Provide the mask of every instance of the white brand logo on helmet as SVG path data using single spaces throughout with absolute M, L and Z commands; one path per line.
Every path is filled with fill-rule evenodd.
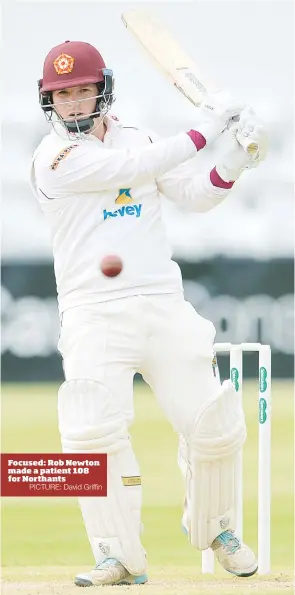
M 72 72 L 74 66 L 74 62 L 75 60 L 72 56 L 62 53 L 55 60 L 53 64 L 56 71 L 58 75 L 65 74 Z

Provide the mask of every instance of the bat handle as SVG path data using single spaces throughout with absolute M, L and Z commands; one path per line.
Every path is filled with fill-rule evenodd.
M 256 156 L 259 152 L 259 144 L 249 140 L 245 135 L 240 132 L 236 132 L 236 138 L 238 142 L 243 148 L 246 153 L 252 157 L 256 157 Z M 228 123 L 226 128 L 228 131 L 233 123 L 234 122 L 238 122 L 240 118 L 239 116 L 234 116 Z
M 258 154 L 259 150 L 259 146 L 258 143 L 252 141 L 245 136 L 239 132 L 237 132 L 236 137 L 236 139 L 243 148 L 246 153 L 250 156 L 254 157 Z
M 251 141 L 244 135 L 240 132 L 237 132 L 236 137 L 236 139 L 243 148 L 246 153 L 250 156 L 255 157 L 259 152 L 259 147 L 258 143 Z M 235 116 L 228 122 L 227 129 L 231 128 L 232 123 L 240 121 L 239 120 L 239 116 Z

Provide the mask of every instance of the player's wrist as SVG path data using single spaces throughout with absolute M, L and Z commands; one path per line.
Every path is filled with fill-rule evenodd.
M 198 151 L 202 150 L 205 147 L 206 143 L 206 139 L 203 135 L 203 134 L 198 131 L 194 130 L 189 130 L 191 131 L 187 132 L 188 135 L 191 139 L 195 146 L 197 150 Z
M 196 129 L 191 130 L 188 134 L 190 135 L 194 143 L 198 150 L 200 150 L 217 139 L 220 134 L 224 128 L 221 125 L 219 121 L 218 124 L 215 120 L 211 119 L 210 120 L 199 122 L 196 127 Z M 198 138 L 195 136 L 198 135 Z
M 241 175 L 244 170 L 247 169 L 252 161 L 252 159 L 244 150 L 235 139 L 233 139 L 227 152 L 216 166 L 216 170 L 219 176 L 226 182 L 235 182 Z
M 212 184 L 213 185 L 218 188 L 225 189 L 230 189 L 233 185 L 235 181 L 236 180 L 231 180 L 225 179 L 228 177 L 227 173 L 222 166 L 216 166 L 210 173 L 210 180 Z
M 215 114 L 208 113 L 208 110 L 202 109 L 203 116 L 200 120 L 196 126 L 198 131 L 206 140 L 207 145 L 215 141 L 224 130 L 226 126 L 223 120 Z

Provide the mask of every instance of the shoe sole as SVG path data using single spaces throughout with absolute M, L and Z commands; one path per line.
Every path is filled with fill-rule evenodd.
M 115 583 L 111 583 L 104 585 L 95 585 L 92 581 L 88 579 L 78 578 L 75 579 L 74 584 L 79 587 L 86 588 L 84 587 L 101 586 L 123 586 L 142 585 L 148 582 L 148 578 L 147 575 L 139 575 L 141 576 L 136 576 L 132 577 L 132 582 L 127 580 L 121 581 Z
M 94 586 L 92 582 L 90 580 L 82 579 L 75 579 L 74 584 L 79 587 L 89 587 Z
M 133 577 L 133 581 L 131 582 L 127 580 L 128 581 L 120 581 L 120 582 L 116 584 L 120 586 L 126 585 L 124 586 L 141 585 L 145 584 L 148 582 L 148 578 L 147 575 L 142 575 L 140 576 L 135 576 Z
M 224 569 L 228 572 L 238 577 L 249 577 L 253 575 L 257 572 L 258 568 L 258 565 L 255 569 L 248 572 L 238 573 L 233 571 L 226 568 Z

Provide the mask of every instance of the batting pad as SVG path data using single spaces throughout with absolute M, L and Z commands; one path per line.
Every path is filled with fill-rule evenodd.
M 246 428 L 244 415 L 240 399 L 229 381 L 225 381 L 217 394 L 204 405 L 195 423 L 194 432 L 189 445 L 189 453 L 187 487 L 188 493 L 187 497 L 190 504 L 190 520 L 188 528 L 191 543 L 200 550 L 207 549 L 221 532 L 227 529 L 235 529 L 238 498 L 238 475 L 239 455 L 246 438 Z
M 112 395 L 103 384 L 90 380 L 77 379 L 64 382 L 59 389 L 58 398 L 58 416 L 63 452 L 72 453 L 108 453 L 108 497 L 89 497 L 78 498 L 88 536 L 97 565 L 109 557 L 118 559 L 132 575 L 142 575 L 146 569 L 146 557 L 140 541 L 140 521 L 141 485 L 124 486 L 122 477 L 139 477 L 139 471 L 128 434 L 127 424 Z

